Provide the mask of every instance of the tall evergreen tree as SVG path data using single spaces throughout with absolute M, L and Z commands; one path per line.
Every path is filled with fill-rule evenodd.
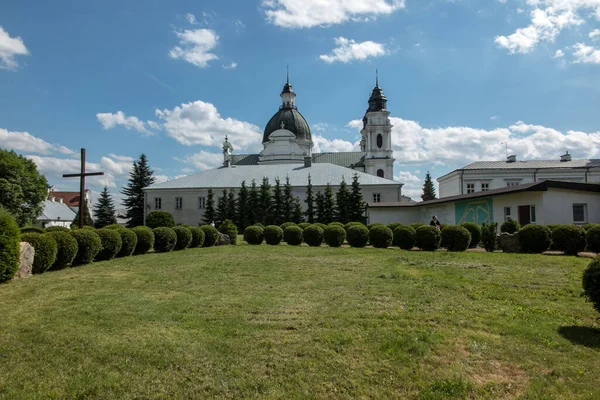
M 94 208 L 94 212 L 96 219 L 94 224 L 96 228 L 102 228 L 109 225 L 117 223 L 115 209 L 113 200 L 106 186 L 101 193 L 97 203 Z
M 134 160 L 128 183 L 121 192 L 127 197 L 123 200 L 123 204 L 127 210 L 126 216 L 129 220 L 128 227 L 132 227 L 139 226 L 144 224 L 144 209 L 145 205 L 143 188 L 152 185 L 156 179 L 152 176 L 154 171 L 150 169 L 146 155 L 142 153 L 138 160 Z
M 249 213 L 248 211 L 249 219 L 248 226 L 253 225 L 259 221 L 260 194 L 255 180 L 253 178 L 248 197 L 249 207 Z
M 366 221 L 365 216 L 365 204 L 363 200 L 362 192 L 360 186 L 357 173 L 355 174 L 351 185 L 351 191 L 350 195 L 349 204 L 350 213 L 349 217 L 351 221 L 349 222 L 360 222 L 364 223 Z
M 335 205 L 335 201 L 333 195 L 332 189 L 330 184 L 328 183 L 326 187 L 325 191 L 323 195 L 323 218 L 322 223 L 327 224 L 333 222 L 334 217 Z
M 284 199 L 279 178 L 275 178 L 275 184 L 273 188 L 273 210 L 272 214 L 273 218 L 273 223 L 276 225 L 280 225 L 287 221 L 284 220 Z
M 324 197 L 322 193 L 321 192 L 317 192 L 315 198 L 315 216 L 316 220 L 314 222 L 324 223 L 325 217 Z
M 295 199 L 292 193 L 292 186 L 290 183 L 289 177 L 290 176 L 286 177 L 286 182 L 284 186 L 283 193 L 283 222 L 287 222 L 292 221 L 292 218 L 294 210 L 294 203 Z
M 310 223 L 314 223 L 316 219 L 315 204 L 314 205 L 315 200 L 313 192 L 313 187 L 311 181 L 311 177 L 309 173 L 308 178 L 308 182 L 305 201 L 306 205 L 306 210 L 305 214 L 308 222 Z
M 216 217 L 215 203 L 214 198 L 214 194 L 211 188 L 208 191 L 205 209 L 203 216 L 203 222 L 206 224 L 210 224 L 214 222 Z
M 217 204 L 216 215 L 216 219 L 215 224 L 217 225 L 221 224 L 224 220 L 228 219 L 228 194 L 226 189 L 224 189 L 222 193 L 222 196 L 218 198 Z
M 300 199 L 296 196 L 293 201 L 293 208 L 291 217 L 290 221 L 291 221 L 297 224 L 301 223 L 303 220 L 303 216 L 304 214 L 302 208 Z
M 243 231 L 246 227 L 251 225 L 250 219 L 251 217 L 250 201 L 249 196 L 249 191 L 245 181 L 243 181 L 237 197 L 237 210 L 235 222 L 239 230 Z
M 336 198 L 335 217 L 338 222 L 345 224 L 350 222 L 350 196 L 351 194 L 343 176 L 338 192 L 336 194 Z
M 264 225 L 270 225 L 272 218 L 272 205 L 273 201 L 272 197 L 271 188 L 268 178 L 264 177 L 259 192 L 258 220 L 258 221 Z
M 235 220 L 237 213 L 237 209 L 236 205 L 235 194 L 233 189 L 230 189 L 229 193 L 228 194 L 227 201 L 226 206 L 227 204 L 227 212 L 226 219 L 230 220 L 233 222 Z
M 92 219 L 89 207 L 85 206 L 87 207 L 84 207 L 85 211 L 84 220 L 84 226 L 87 226 L 94 227 L 94 223 Z M 71 225 L 71 229 L 77 228 L 79 227 L 80 209 L 82 208 L 79 208 L 74 219 L 72 224 Z
M 436 199 L 436 195 L 435 188 L 430 175 L 429 171 L 427 171 L 423 187 L 423 193 L 421 196 L 422 200 L 425 201 L 432 200 Z

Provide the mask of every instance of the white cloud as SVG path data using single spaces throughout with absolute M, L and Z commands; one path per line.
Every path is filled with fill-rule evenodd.
M 163 183 L 169 180 L 169 177 L 165 175 L 156 175 L 154 176 L 155 180 L 155 183 Z
M 196 25 L 197 23 L 197 21 L 194 15 L 190 13 L 187 13 L 185 16 L 185 17 L 189 24 Z
M 117 113 L 100 113 L 96 114 L 98 120 L 103 126 L 106 130 L 114 128 L 118 125 L 122 126 L 129 130 L 133 129 L 139 132 L 150 135 L 153 134 L 149 131 L 147 129 L 144 122 L 134 116 L 126 117 L 122 111 L 117 111 Z
M 0 147 L 10 150 L 25 152 L 31 152 L 41 154 L 50 154 L 56 152 L 69 155 L 74 153 L 73 151 L 64 146 L 57 145 L 53 145 L 40 138 L 34 136 L 27 132 L 15 132 L 0 128 Z
M 200 170 L 206 170 L 216 168 L 222 166 L 224 161 L 223 154 L 219 153 L 215 153 L 209 152 L 203 150 L 198 153 L 190 156 L 177 158 L 175 159 L 186 164 L 189 164 Z M 192 169 L 182 169 L 182 172 L 192 172 Z
M 345 140 L 339 139 L 327 139 L 320 135 L 313 133 L 312 138 L 314 146 L 312 150 L 315 153 L 329 152 L 330 153 L 341 152 L 345 152 L 360 151 L 360 146 L 359 142 L 353 143 Z
M 152 129 L 157 130 L 162 130 L 162 126 L 158 123 L 154 121 L 149 120 L 146 122 L 148 126 Z
M 344 23 L 349 20 L 364 20 L 376 17 L 380 15 L 388 15 L 397 10 L 405 8 L 405 0 L 286 0 L 263 0 L 262 4 L 265 10 L 265 14 L 268 21 L 275 25 L 287 28 L 308 28 L 318 26 L 325 26 Z
M 0 69 L 6 69 L 13 70 L 17 68 L 18 64 L 15 60 L 15 56 L 22 55 L 28 55 L 29 51 L 24 44 L 23 40 L 19 37 L 10 37 L 8 33 L 0 25 Z
M 573 54 L 574 58 L 574 63 L 599 64 L 600 64 L 600 48 L 595 47 L 586 45 L 582 43 L 578 43 L 574 46 L 575 50 Z
M 222 118 L 217 109 L 213 104 L 199 100 L 194 102 L 181 104 L 173 109 L 156 110 L 157 117 L 164 121 L 163 126 L 169 135 L 180 143 L 186 145 L 200 145 L 221 147 L 226 134 L 237 152 L 250 150 L 257 151 L 261 148 L 262 130 L 257 126 L 247 122 L 229 118 Z
M 231 62 L 231 63 L 227 65 L 223 65 L 223 68 L 226 69 L 233 69 L 237 68 L 238 64 L 235 62 Z
M 134 161 L 132 157 L 124 156 L 119 156 L 111 153 L 108 157 L 101 157 L 101 165 L 104 171 L 111 173 L 115 175 L 119 175 L 124 176 L 129 175 L 131 169 Z
M 564 55 L 565 55 L 563 51 L 559 49 L 559 50 L 556 51 L 554 56 L 553 58 L 555 59 L 564 57 Z
M 175 32 L 179 39 L 179 45 L 172 48 L 169 53 L 169 56 L 174 59 L 182 59 L 192 64 L 201 68 L 208 67 L 209 62 L 218 59 L 216 55 L 210 52 L 217 46 L 219 38 L 213 30 L 207 29 L 198 29 L 194 30 L 185 30 L 182 32 Z
M 70 183 L 74 185 L 79 181 L 75 178 L 62 178 L 62 174 L 75 173 L 80 172 L 81 164 L 79 159 L 67 159 L 52 157 L 44 157 L 29 155 L 25 156 L 32 160 L 37 166 L 39 171 L 50 180 L 62 182 L 68 185 Z M 85 178 L 87 183 L 101 188 L 105 186 L 112 188 L 116 188 L 115 176 L 109 172 L 102 176 Z M 86 162 L 86 171 L 91 172 L 103 171 L 101 165 L 93 163 Z
M 354 40 L 342 37 L 334 38 L 337 47 L 333 49 L 331 54 L 327 55 L 320 55 L 319 58 L 327 63 L 331 63 L 338 62 L 347 63 L 354 60 L 365 60 L 370 57 L 378 57 L 387 54 L 385 47 L 383 44 L 370 41 L 366 41 L 358 43 Z
M 600 29 L 596 29 L 589 33 L 589 37 L 593 40 L 600 40 Z

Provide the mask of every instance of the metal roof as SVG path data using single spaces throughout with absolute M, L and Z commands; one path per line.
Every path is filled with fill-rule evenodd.
M 338 185 L 344 178 L 349 185 L 354 175 L 357 173 L 361 186 L 370 185 L 402 186 L 402 183 L 382 178 L 329 163 L 318 163 L 306 168 L 303 164 L 283 164 L 225 167 L 203 171 L 186 177 L 149 186 L 145 189 L 174 189 L 197 188 L 238 188 L 244 180 L 248 186 L 254 178 L 259 186 L 264 176 L 268 178 L 270 183 L 274 185 L 276 177 L 280 179 L 283 184 L 288 176 L 292 187 L 305 187 L 308 182 L 308 177 L 310 173 L 312 185 L 317 186 L 324 186 L 328 184 Z
M 533 160 L 509 162 L 503 161 L 481 161 L 472 163 L 463 168 L 465 170 L 488 169 L 525 169 L 548 168 L 563 168 L 561 169 L 577 168 L 600 167 L 600 159 L 576 159 L 571 161 L 549 160 Z
M 333 152 L 331 153 L 312 153 L 312 159 L 313 163 L 329 163 L 349 168 L 352 167 L 364 167 L 364 158 L 366 153 L 362 152 Z M 242 154 L 238 155 L 232 155 L 231 162 L 232 165 L 240 166 L 249 165 L 258 165 L 258 154 Z
M 55 221 L 59 220 L 64 221 L 73 221 L 76 215 L 76 213 L 67 205 L 63 203 L 57 202 L 53 202 L 49 200 L 45 200 L 43 204 L 43 211 L 38 220 L 43 221 Z

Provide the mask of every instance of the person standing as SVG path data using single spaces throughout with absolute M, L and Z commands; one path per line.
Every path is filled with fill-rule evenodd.
M 438 229 L 441 229 L 440 222 L 437 218 L 436 216 L 432 216 L 432 220 L 430 221 L 430 225 L 433 226 Z

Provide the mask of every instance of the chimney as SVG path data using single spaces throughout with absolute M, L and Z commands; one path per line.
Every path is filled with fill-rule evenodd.
M 63 198 L 59 198 L 58 201 L 60 204 L 63 204 Z
M 567 154 L 561 155 L 560 160 L 562 162 L 568 162 L 572 160 L 572 158 L 568 151 L 565 153 Z
M 50 201 L 53 202 L 57 201 L 56 200 L 56 198 L 54 197 L 50 197 Z
M 311 167 L 312 165 L 312 157 L 310 156 L 305 156 L 304 159 L 304 164 L 305 168 Z
M 230 168 L 231 166 L 231 159 L 230 161 L 229 159 L 225 161 L 224 164 L 225 167 Z
M 516 156 L 517 155 L 510 155 L 509 157 L 508 155 L 506 162 L 509 163 L 513 163 L 517 161 Z

